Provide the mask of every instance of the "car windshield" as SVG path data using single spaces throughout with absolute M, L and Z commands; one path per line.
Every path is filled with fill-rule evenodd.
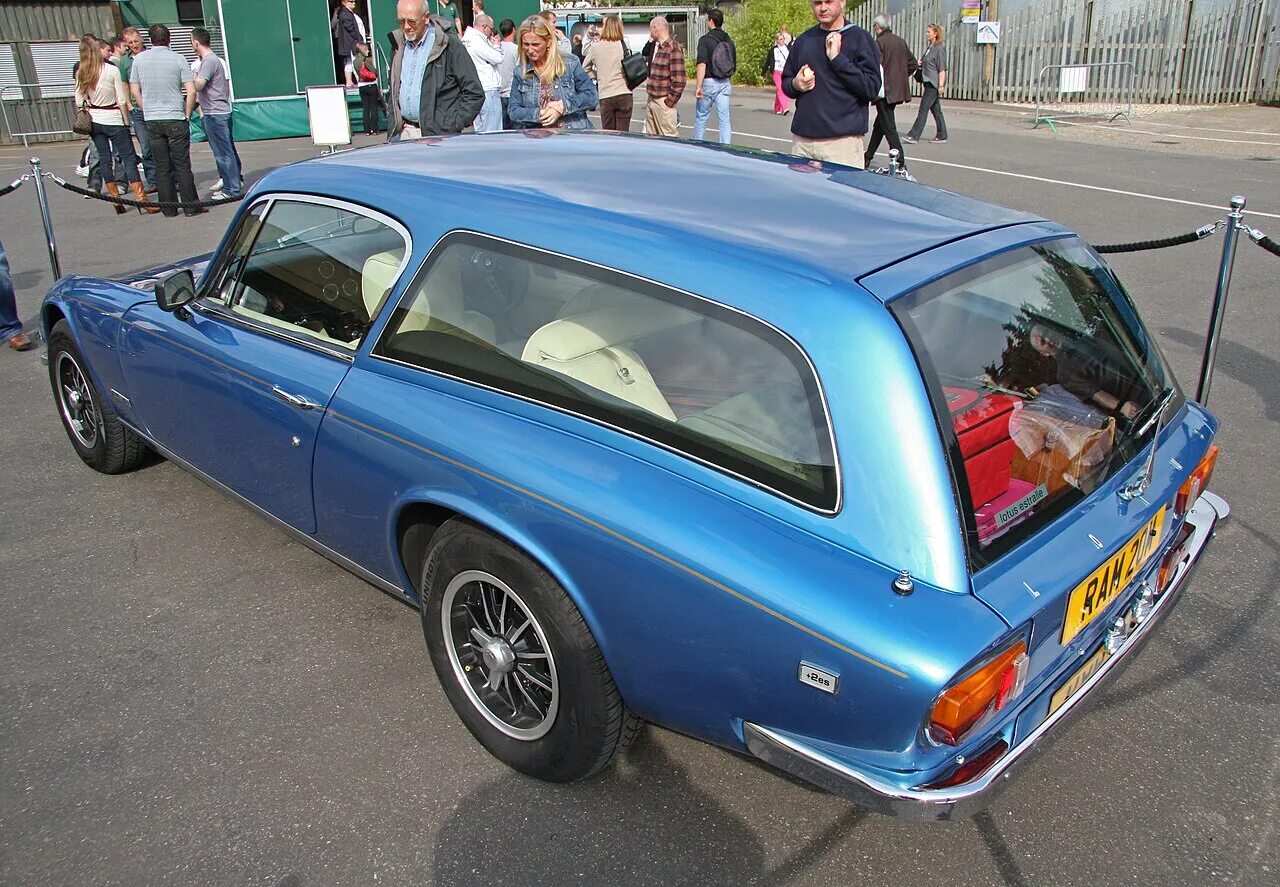
M 1131 302 L 1108 269 L 1076 238 L 1017 249 L 958 271 L 893 304 L 931 383 L 966 518 L 975 568 L 989 562 L 1088 494 L 1139 452 L 1174 384 Z

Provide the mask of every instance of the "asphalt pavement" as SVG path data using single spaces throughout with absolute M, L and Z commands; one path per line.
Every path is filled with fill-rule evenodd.
M 1182 602 L 1125 676 L 994 804 L 973 821 L 935 825 L 906 824 L 864 812 L 727 751 L 654 727 L 609 772 L 585 784 L 548 786 L 507 771 L 474 742 L 452 712 L 432 673 L 416 613 L 329 563 L 174 466 L 161 461 L 127 476 L 101 477 L 80 464 L 59 425 L 38 353 L 0 355 L 0 884 L 653 884 L 1270 885 L 1280 879 L 1280 604 L 1278 428 L 1280 424 L 1280 260 L 1243 241 L 1238 255 L 1210 405 L 1223 421 L 1214 489 L 1234 507 Z M 1031 130 L 1024 112 L 948 105 L 949 144 L 908 146 L 910 167 L 923 182 L 1050 217 L 1098 244 L 1170 236 L 1221 218 L 1230 195 L 1247 195 L 1253 224 L 1280 240 L 1280 109 L 1186 114 L 1141 133 Z M 54 189 L 49 196 L 65 272 L 109 276 L 211 250 L 235 211 L 227 206 L 197 218 L 115 217 L 108 206 Z M 1198 244 L 1110 257 L 1185 388 L 1194 389 L 1222 241 L 1212 237 Z M 0 199 L 0 232 L 15 273 L 22 315 L 32 321 L 51 277 L 32 186 Z M 785 150 L 789 119 L 773 116 L 765 94 L 741 90 L 734 103 L 736 142 Z M 318 152 L 305 139 L 241 144 L 249 177 Z M 0 181 L 20 175 L 28 153 L 68 178 L 79 146 L 45 145 L 30 151 L 0 147 Z M 194 148 L 198 179 L 206 188 L 215 176 L 207 146 Z

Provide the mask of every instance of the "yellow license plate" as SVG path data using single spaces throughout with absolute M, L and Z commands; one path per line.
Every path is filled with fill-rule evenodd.
M 1074 588 L 1067 603 L 1061 641 L 1065 645 L 1085 627 L 1102 613 L 1111 602 L 1125 590 L 1129 583 L 1159 548 L 1167 506 L 1162 508 L 1122 547 L 1088 577 Z
M 1086 683 L 1101 667 L 1109 657 L 1107 649 L 1103 646 L 1061 686 L 1052 696 L 1046 717 L 1050 716 L 1058 709 Z

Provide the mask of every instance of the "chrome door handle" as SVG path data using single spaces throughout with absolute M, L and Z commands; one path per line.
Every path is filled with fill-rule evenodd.
M 278 386 L 272 386 L 271 393 L 275 396 L 291 405 L 303 410 L 313 410 L 319 408 L 321 405 L 310 400 L 304 396 L 292 394 L 284 390 Z

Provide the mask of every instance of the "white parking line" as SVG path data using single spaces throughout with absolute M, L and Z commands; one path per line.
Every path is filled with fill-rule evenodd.
M 1214 132 L 1280 137 L 1280 132 L 1266 131 L 1237 130 L 1225 128 L 1205 127 L 1176 123 L 1165 123 L 1148 120 L 1142 120 L 1140 125 Z
M 1055 124 L 1070 126 L 1100 129 L 1125 133 L 1144 134 L 1184 140 L 1193 140 L 1232 144 L 1280 147 L 1280 142 L 1272 142 L 1199 136 L 1173 132 L 1158 132 L 1126 127 L 1122 128 L 1103 124 L 1093 124 L 1076 122 L 1064 120 L 1054 120 Z M 1270 133 L 1258 133 L 1268 135 L 1277 135 Z
M 1280 137 L 1280 132 L 1272 131 L 1263 131 L 1243 130 L 1219 127 L 1207 127 L 1178 123 L 1167 123 L 1138 117 L 1139 124 L 1146 127 L 1160 127 L 1235 134 L 1242 135 L 1256 135 L 1274 137 Z M 1004 103 L 995 103 L 994 108 L 968 107 L 963 108 L 969 114 L 1005 114 L 995 109 L 1005 109 L 1017 113 L 1019 117 L 1031 118 L 1035 113 L 1030 107 Z
M 1068 181 L 950 162 L 926 159 L 913 155 L 910 159 L 911 164 L 922 163 L 1027 180 L 1062 186 L 1115 194 L 1124 196 L 1225 211 L 1225 206 L 1138 192 Z M 787 139 L 735 131 L 734 135 L 768 141 L 789 144 L 791 140 Z M 1251 210 L 1247 210 L 1246 215 L 1280 219 L 1280 214 Z M 692 126 L 680 125 L 684 129 L 692 129 Z

